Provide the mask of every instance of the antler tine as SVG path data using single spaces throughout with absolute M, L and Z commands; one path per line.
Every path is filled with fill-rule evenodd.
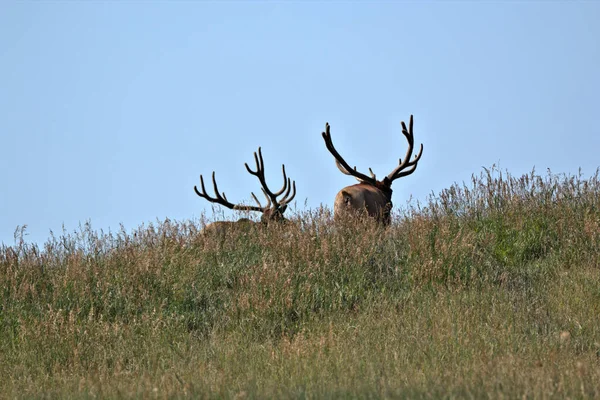
M 374 174 L 372 170 L 369 166 L 369 171 L 371 176 L 375 181 L 376 179 L 376 177 L 375 172 Z
M 224 200 L 226 203 L 227 201 L 224 191 L 222 196 L 221 197 L 217 184 L 214 170 L 212 174 L 213 188 L 218 200 Z
M 256 196 L 252 191 L 251 194 L 253 198 L 258 205 L 261 209 L 265 210 L 267 208 L 262 207 L 262 205 Z
M 285 186 L 287 189 L 283 197 L 283 198 L 280 199 L 279 202 L 280 205 L 284 205 L 287 200 L 287 198 L 289 195 L 292 188 L 291 181 L 290 177 L 289 179 L 288 177 L 287 180 L 285 184 Z
M 256 151 L 254 154 L 255 160 L 257 164 L 257 170 L 261 171 L 261 172 L 264 178 L 264 160 L 263 160 L 261 147 L 259 145 L 258 152 L 258 160 L 257 158 Z
M 249 173 L 255 176 L 257 176 L 262 186 L 262 190 L 268 201 L 268 205 L 264 208 L 267 209 L 272 206 L 276 208 L 280 206 L 280 204 L 277 200 L 277 196 L 278 196 L 285 192 L 288 188 L 288 179 L 285 170 L 285 165 L 282 164 L 282 170 L 284 178 L 284 184 L 282 188 L 278 191 L 274 193 L 270 190 L 266 182 L 264 167 L 264 162 L 262 154 L 261 147 L 259 147 L 257 155 L 256 151 L 254 154 L 256 166 L 256 171 L 254 171 L 245 163 L 246 168 Z
M 413 161 L 406 163 L 405 170 L 400 171 L 396 174 L 394 175 L 394 179 L 409 175 L 414 172 L 417 166 L 417 164 L 421 157 L 423 149 L 423 145 L 421 143 L 419 153 L 414 157 Z
M 229 202 L 226 197 L 225 193 L 220 194 L 216 180 L 215 173 L 213 170 L 212 175 L 213 187 L 216 197 L 212 197 L 207 194 L 202 174 L 200 175 L 201 193 L 195 185 L 194 188 L 197 195 L 209 201 L 210 202 L 219 204 L 228 208 L 236 210 L 259 211 L 263 212 L 263 209 L 252 206 L 238 205 Z
M 421 144 L 419 152 L 411 162 L 410 158 L 411 158 L 414 146 L 413 123 L 413 115 L 411 115 L 409 122 L 409 129 L 407 129 L 406 125 L 403 121 L 401 122 L 403 135 L 405 136 L 408 142 L 408 148 L 404 160 L 400 159 L 399 164 L 387 177 L 390 182 L 398 178 L 409 175 L 414 172 L 421 157 L 423 149 L 423 144 Z
M 215 176 L 215 172 L 213 170 L 212 175 L 213 185 L 216 197 L 214 198 L 207 194 L 202 174 L 200 175 L 200 179 L 202 192 L 198 191 L 197 186 L 194 186 L 194 190 L 198 196 L 202 197 L 211 202 L 217 203 L 232 209 L 236 206 L 235 205 L 227 201 L 225 194 L 223 192 L 223 196 L 220 195 L 217 185 Z
M 256 171 L 251 170 L 248 164 L 246 163 L 245 162 L 245 166 L 248 172 L 253 175 L 258 177 L 260 182 L 263 187 L 263 189 L 266 185 L 264 173 L 264 163 L 262 155 L 261 147 L 258 148 L 258 154 L 254 151 L 254 155 L 256 166 Z
M 259 159 L 257 155 L 257 152 L 254 152 L 254 156 L 257 170 L 255 171 L 251 170 L 248 164 L 249 163 L 245 163 L 245 166 L 248 172 L 253 175 L 258 176 L 260 173 L 260 168 Z M 259 147 L 258 150 L 259 153 L 261 153 L 261 147 Z
M 194 190 L 198 196 L 202 197 L 210 201 L 210 197 L 207 195 L 205 187 L 203 180 L 203 177 L 204 176 L 200 175 L 200 179 L 202 192 L 198 191 L 198 190 L 197 186 L 194 186 Z
M 282 188 L 278 192 L 274 193 L 275 196 L 279 196 L 280 195 L 288 188 L 289 184 L 289 180 L 287 177 L 285 170 L 285 166 L 286 165 L 282 164 L 282 171 L 284 180 L 284 184 Z
M 336 158 L 335 163 L 336 161 L 336 165 L 341 172 L 347 175 L 351 175 L 352 176 L 351 172 L 350 172 L 342 166 L 338 160 Z M 354 170 L 356 170 L 356 167 L 354 167 Z
M 375 185 L 376 181 L 373 176 L 369 177 L 357 171 L 356 167 L 352 168 L 349 165 L 337 151 L 334 146 L 331 138 L 330 129 L 330 125 L 326 122 L 326 127 L 324 132 L 322 133 L 326 146 L 329 151 L 335 158 L 337 167 L 343 174 L 354 176 L 358 180 L 367 182 Z
M 287 181 L 288 187 L 288 188 L 283 198 L 279 202 L 281 206 L 287 204 L 293 200 L 296 194 L 296 186 L 295 181 L 292 181 L 290 186 L 290 179 L 289 177 Z M 290 190 L 292 190 L 292 196 L 288 198 L 289 193 L 290 195 Z
M 271 199 L 268 194 L 265 188 L 261 188 L 261 189 L 267 200 L 267 205 L 265 206 L 265 210 L 270 209 L 272 204 Z M 275 203 L 275 207 L 279 206 L 277 205 L 279 204 Z

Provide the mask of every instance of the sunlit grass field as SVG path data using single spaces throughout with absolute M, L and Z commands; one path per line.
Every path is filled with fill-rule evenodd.
M 0 398 L 436 398 L 600 398 L 600 182 L 598 172 L 590 178 L 534 173 L 516 178 L 492 168 L 430 198 L 428 203 L 397 207 L 393 225 L 385 230 L 368 221 L 333 221 L 330 209 L 299 211 L 289 217 L 295 224 L 232 231 L 225 235 L 202 236 L 203 221 L 162 221 L 130 231 L 97 232 L 88 223 L 76 231 L 51 236 L 42 248 L 26 243 L 23 228 L 15 233 L 15 243 L 0 248 Z

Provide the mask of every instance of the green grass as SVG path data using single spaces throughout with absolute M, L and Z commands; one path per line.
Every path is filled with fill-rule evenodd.
M 530 174 L 517 178 L 488 169 L 467 185 L 455 185 L 422 204 L 397 211 L 391 228 L 384 230 L 367 221 L 347 221 L 334 225 L 328 209 L 296 213 L 293 225 L 234 231 L 224 236 L 203 237 L 199 221 L 164 221 L 129 232 L 98 233 L 88 223 L 75 232 L 50 237 L 42 249 L 23 240 L 24 228 L 16 230 L 14 245 L 0 247 L 0 397 L 13 398 L 331 398 L 600 398 L 600 181 L 597 174 L 589 178 Z

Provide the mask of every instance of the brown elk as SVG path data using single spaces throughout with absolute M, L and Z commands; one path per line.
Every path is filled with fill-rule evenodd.
M 267 225 L 272 222 L 280 222 L 285 221 L 284 213 L 288 205 L 296 195 L 296 188 L 295 181 L 291 181 L 287 176 L 285 170 L 285 165 L 282 164 L 282 169 L 284 181 L 283 187 L 278 191 L 274 193 L 268 188 L 265 177 L 264 164 L 261 149 L 259 146 L 258 153 L 254 152 L 254 156 L 256 164 L 256 171 L 254 171 L 245 163 L 247 171 L 258 178 L 261 184 L 261 188 L 267 200 L 267 203 L 264 208 L 254 193 L 250 193 L 258 206 L 253 206 L 238 204 L 234 204 L 228 201 L 224 192 L 220 194 L 215 177 L 215 172 L 213 171 L 212 176 L 213 186 L 216 197 L 211 197 L 206 191 L 202 175 L 200 175 L 201 191 L 194 185 L 194 189 L 197 195 L 213 203 L 219 204 L 233 210 L 262 212 L 260 223 Z M 248 228 L 258 223 L 246 218 L 242 218 L 237 221 L 218 221 L 208 224 L 203 231 L 204 234 L 214 233 L 221 234 L 234 227 Z M 279 199 L 276 198 L 284 193 L 283 198 Z
M 336 196 L 334 206 L 334 216 L 339 218 L 343 214 L 350 213 L 354 214 L 366 211 L 369 216 L 374 218 L 385 225 L 389 225 L 391 220 L 392 196 L 391 186 L 394 180 L 413 173 L 422 154 L 423 148 L 422 143 L 418 153 L 412 161 L 411 160 L 414 145 L 413 128 L 413 117 L 411 114 L 408 130 L 404 122 L 401 122 L 403 134 L 408 142 L 408 148 L 404 159 L 399 159 L 399 165 L 388 175 L 382 180 L 377 180 L 373 171 L 369 167 L 370 177 L 358 172 L 356 167 L 352 168 L 348 164 L 335 149 L 331 137 L 329 124 L 327 122 L 325 130 L 322 134 L 327 148 L 334 157 L 338 168 L 343 174 L 354 176 L 360 183 L 343 188 Z

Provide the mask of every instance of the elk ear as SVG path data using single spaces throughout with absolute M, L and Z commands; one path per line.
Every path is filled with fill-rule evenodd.
M 344 190 L 342 190 L 342 194 L 344 202 L 344 204 L 348 205 L 350 204 L 352 200 L 352 196 L 347 192 Z
M 279 208 L 280 215 L 281 214 L 282 214 L 286 211 L 287 207 L 287 204 L 284 205 Z

